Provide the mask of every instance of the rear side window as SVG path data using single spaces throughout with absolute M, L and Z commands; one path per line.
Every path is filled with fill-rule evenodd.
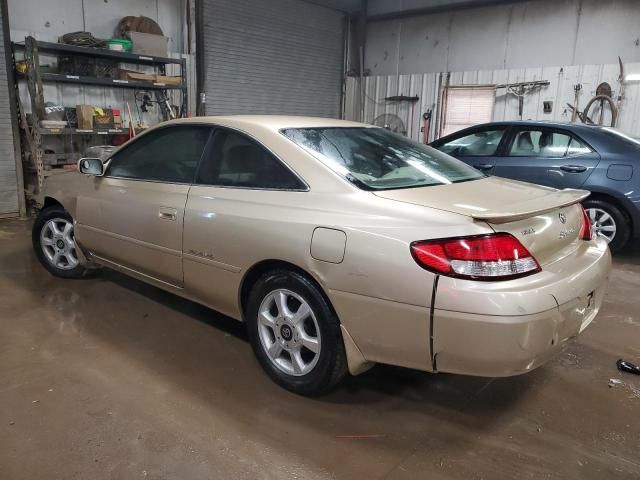
M 454 139 L 438 147 L 439 150 L 453 156 L 491 156 L 495 155 L 505 131 L 504 129 L 495 129 L 493 130 L 486 130 L 477 132 Z
M 554 131 L 540 130 L 522 130 L 517 132 L 513 141 L 509 152 L 509 156 L 556 158 L 579 155 L 588 153 L 592 150 L 576 138 L 568 134 Z
M 136 140 L 112 157 L 106 176 L 143 180 L 161 181 L 171 183 L 192 183 L 200 159 L 212 128 L 204 126 L 173 126 L 159 129 L 148 133 Z
M 211 151 L 199 170 L 196 183 L 217 186 L 247 188 L 289 190 L 296 190 L 307 189 L 302 181 L 286 166 L 277 158 L 261 145 L 245 135 L 230 130 L 220 129 L 214 135 Z

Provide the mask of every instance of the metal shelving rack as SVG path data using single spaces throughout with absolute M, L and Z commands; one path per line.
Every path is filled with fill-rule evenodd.
M 39 122 L 45 118 L 45 104 L 43 92 L 43 83 L 49 82 L 58 83 L 69 83 L 93 86 L 99 86 L 145 90 L 152 90 L 166 98 L 168 90 L 181 90 L 181 115 L 187 111 L 187 93 L 186 62 L 185 58 L 172 58 L 114 51 L 110 50 L 39 41 L 32 37 L 26 37 L 24 43 L 12 43 L 13 60 L 15 69 L 15 52 L 23 49 L 27 67 L 26 77 L 16 76 L 17 79 L 26 78 L 32 108 L 31 124 L 27 123 L 27 118 L 18 96 L 18 109 L 20 116 L 20 127 L 27 144 L 24 149 L 31 153 L 31 162 L 37 178 L 36 193 L 40 193 L 46 175 L 44 161 L 45 157 L 42 141 L 42 135 L 59 135 L 63 136 L 82 135 L 110 135 L 127 133 L 127 129 L 105 129 L 95 128 L 90 130 L 73 128 L 42 128 Z M 73 55 L 106 58 L 122 63 L 154 66 L 161 75 L 166 75 L 166 65 L 180 65 L 181 82 L 176 85 L 153 82 L 149 82 L 43 72 L 40 67 L 40 53 L 59 55 Z M 164 103 L 158 102 L 166 119 L 168 112 Z

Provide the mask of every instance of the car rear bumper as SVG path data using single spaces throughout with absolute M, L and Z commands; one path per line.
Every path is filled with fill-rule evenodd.
M 433 317 L 433 345 L 434 363 L 437 371 L 483 376 L 506 376 L 519 374 L 532 370 L 560 352 L 574 338 L 587 327 L 599 312 L 604 296 L 611 263 L 609 249 L 600 241 L 587 245 L 575 255 L 544 268 L 545 275 L 539 274 L 542 280 L 527 276 L 514 282 L 522 283 L 521 288 L 495 288 L 495 283 L 468 282 L 445 283 L 445 289 L 439 287 Z M 476 312 L 471 313 L 438 308 L 439 304 L 450 304 L 439 300 L 443 294 L 454 295 L 464 307 L 478 301 Z M 527 278 L 531 280 L 529 288 L 525 288 Z M 541 310 L 533 312 L 537 304 Z M 550 301 L 556 303 L 548 308 Z

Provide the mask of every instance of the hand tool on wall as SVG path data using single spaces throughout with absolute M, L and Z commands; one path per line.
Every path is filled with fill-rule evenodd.
M 575 122 L 578 114 L 579 108 L 579 99 L 580 93 L 582 89 L 582 84 L 576 84 L 573 86 L 574 92 L 574 103 L 572 107 L 572 111 L 571 122 Z
M 622 60 L 620 56 L 618 56 L 619 70 L 619 74 L 618 81 L 620 86 L 619 91 L 617 96 L 616 105 L 617 112 L 616 125 L 619 118 L 622 102 L 625 93 L 624 72 L 624 66 Z
M 615 126 L 617 121 L 618 111 L 616 105 L 610 95 L 604 94 L 598 94 L 598 91 L 602 92 L 607 90 L 600 89 L 596 91 L 597 95 L 590 100 L 585 107 L 581 120 L 585 123 L 596 124 L 589 117 L 589 112 L 593 105 L 595 105 L 598 101 L 600 107 L 598 125 L 603 125 L 604 121 L 604 106 L 606 102 L 609 106 L 611 111 L 611 117 L 610 126 Z
M 136 133 L 129 103 L 127 101 L 126 105 L 129 119 L 129 127 L 130 137 L 135 137 Z
M 433 110 L 429 109 L 424 113 L 423 114 L 423 125 L 422 129 L 423 133 L 423 142 L 424 144 L 428 144 L 429 135 L 431 119 L 432 115 L 432 111 Z

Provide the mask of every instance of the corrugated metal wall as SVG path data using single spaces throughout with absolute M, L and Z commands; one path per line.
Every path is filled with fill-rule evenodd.
M 374 119 L 380 115 L 388 113 L 397 115 L 404 122 L 408 137 L 418 140 L 421 138 L 422 113 L 430 109 L 434 110 L 438 91 L 438 73 L 427 74 L 380 76 L 366 77 L 364 83 L 364 102 L 360 100 L 359 78 L 350 77 L 347 79 L 344 118 L 348 120 L 361 121 L 365 123 L 373 123 Z M 386 102 L 383 98 L 397 95 L 418 96 L 419 100 L 414 104 L 407 102 Z
M 203 0 L 204 50 L 206 69 L 205 89 L 207 97 L 206 110 L 207 115 L 219 114 L 256 113 L 310 115 L 329 117 L 339 117 L 342 80 L 344 40 L 344 15 L 336 11 L 296 0 Z
M 8 81 L 7 76 L 6 64 L 4 58 L 0 63 L 0 216 L 6 216 L 17 215 L 19 211 L 18 190 L 14 143 Z M 0 52 L 5 52 L 4 33 L 4 19 L 0 18 Z M 2 16 L 2 10 L 0 10 L 0 17 Z
M 459 72 L 451 72 L 450 85 L 477 84 L 496 84 L 538 80 L 548 80 L 551 84 L 526 95 L 524 99 L 523 119 L 563 121 L 571 121 L 571 113 L 566 103 L 574 103 L 574 85 L 581 84 L 583 88 L 579 103 L 581 110 L 594 95 L 597 85 L 606 81 L 611 85 L 615 96 L 620 90 L 618 79 L 620 67 L 616 64 L 592 65 Z M 365 78 L 364 116 L 361 121 L 371 124 L 375 117 L 384 113 L 396 113 L 406 123 L 408 136 L 419 140 L 422 113 L 429 109 L 434 109 L 437 102 L 439 73 L 409 75 L 373 76 Z M 625 83 L 625 95 L 622 103 L 618 127 L 636 136 L 640 136 L 640 82 Z M 519 119 L 518 110 L 518 98 L 500 88 L 497 92 L 494 114 L 494 121 Z M 345 109 L 345 118 L 360 121 L 360 98 L 357 78 L 349 78 L 347 82 Z M 414 108 L 412 121 L 410 104 L 384 102 L 384 97 L 394 95 L 417 95 L 421 98 Z M 640 72 L 640 63 L 625 64 L 626 72 Z M 553 101 L 552 113 L 544 114 L 543 101 Z M 434 122 L 432 121 L 432 138 Z

